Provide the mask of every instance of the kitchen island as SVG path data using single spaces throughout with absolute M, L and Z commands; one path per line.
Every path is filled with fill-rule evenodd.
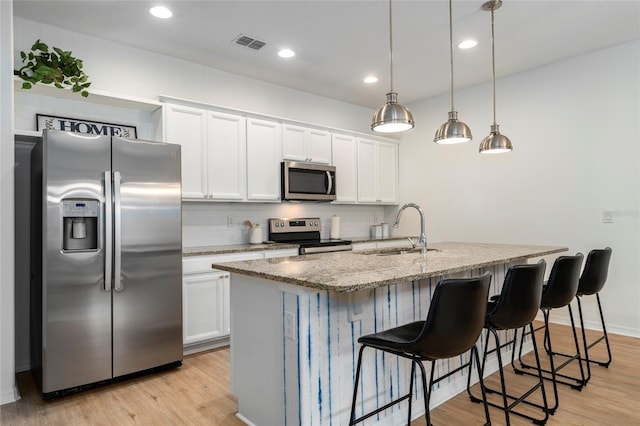
M 498 294 L 508 267 L 538 257 L 567 251 L 562 247 L 469 243 L 437 243 L 429 246 L 429 251 L 398 254 L 384 250 L 329 253 L 282 258 L 214 264 L 214 268 L 231 272 L 231 360 L 232 392 L 238 399 L 238 417 L 250 425 L 291 425 L 348 424 L 357 355 L 360 336 L 426 318 L 432 293 L 441 278 L 478 276 L 488 271 L 492 274 L 491 294 Z M 410 363 L 403 359 L 370 351 L 363 358 L 362 388 L 359 392 L 358 412 L 369 411 L 385 404 L 407 391 Z M 454 376 L 433 391 L 431 402 L 434 407 L 463 390 L 467 381 L 466 371 Z M 407 405 L 403 403 L 367 420 L 364 424 L 399 424 L 406 418 Z M 468 353 L 446 363 L 435 364 L 441 374 L 467 362 Z M 418 416 L 424 412 L 421 389 L 414 393 L 413 415 Z M 487 373 L 496 369 L 495 364 L 488 362 Z

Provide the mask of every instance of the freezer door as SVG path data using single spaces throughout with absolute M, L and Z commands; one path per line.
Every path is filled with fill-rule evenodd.
M 42 144 L 42 255 L 41 270 L 35 273 L 42 276 L 42 340 L 38 343 L 42 358 L 42 393 L 49 393 L 111 378 L 111 292 L 104 289 L 104 270 L 105 248 L 104 228 L 105 216 L 104 173 L 110 169 L 110 138 L 73 133 L 45 131 Z M 86 206 L 88 202 L 97 207 L 97 220 L 94 227 L 84 229 L 85 235 L 76 234 L 72 244 L 65 249 L 65 228 L 64 217 L 82 213 L 70 213 L 64 205 L 68 206 L 76 201 Z M 82 244 L 88 241 L 90 235 L 97 236 L 96 240 L 88 245 L 95 248 L 82 249 L 76 243 Z
M 113 316 L 113 373 L 116 377 L 182 360 L 182 272 L 180 146 L 164 143 L 122 139 L 114 137 L 112 141 L 112 167 L 114 175 L 114 265 Z

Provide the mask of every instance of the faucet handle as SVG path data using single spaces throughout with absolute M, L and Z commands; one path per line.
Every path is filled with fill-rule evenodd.
M 412 248 L 426 247 L 426 244 L 420 241 L 416 243 L 409 237 L 407 237 L 407 240 L 412 244 Z

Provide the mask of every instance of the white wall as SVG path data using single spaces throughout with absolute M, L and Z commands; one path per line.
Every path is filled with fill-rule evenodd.
M 497 80 L 497 119 L 501 132 L 511 139 L 515 150 L 508 154 L 488 156 L 478 154 L 479 143 L 489 132 L 492 119 L 490 83 L 455 92 L 459 118 L 470 126 L 474 135 L 474 142 L 455 146 L 437 145 L 432 142 L 435 129 L 446 120 L 449 104 L 448 94 L 409 105 L 417 124 L 416 129 L 402 138 L 400 154 L 400 200 L 418 202 L 426 209 L 428 238 L 432 241 L 479 241 L 569 246 L 569 253 L 611 246 L 613 250 L 609 278 L 602 294 L 606 321 L 611 331 L 640 337 L 640 138 L 640 42 L 636 41 Z M 603 224 L 603 210 L 614 210 L 614 224 Z M 416 214 L 411 224 L 408 216 L 401 229 L 411 230 L 416 228 Z M 586 314 L 591 320 L 597 317 L 590 302 Z
M 14 18 L 14 56 L 19 62 L 19 50 L 28 51 L 36 39 L 40 38 L 49 45 L 71 50 L 74 55 L 83 59 L 85 71 L 92 82 L 91 88 L 143 98 L 155 99 L 161 94 L 306 122 L 365 133 L 370 132 L 369 127 L 372 111 L 368 109 L 225 72 L 166 56 L 111 42 L 20 18 Z
M 0 197 L 1 201 L 0 206 L 0 404 L 14 401 L 18 397 L 15 384 L 14 325 L 14 250 L 13 246 L 14 236 L 13 228 L 14 216 L 13 194 L 14 190 L 13 170 L 14 162 L 13 121 L 13 108 L 12 81 L 13 59 L 11 54 L 12 48 L 12 25 L 13 5 L 12 1 L 0 1 Z

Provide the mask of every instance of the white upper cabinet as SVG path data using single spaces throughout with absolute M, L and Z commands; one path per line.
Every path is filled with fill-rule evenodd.
M 361 138 L 358 141 L 358 163 L 357 170 L 358 202 L 370 204 L 398 204 L 398 144 Z
M 379 202 L 387 204 L 398 204 L 398 172 L 398 144 L 383 142 L 378 142 L 377 157 L 378 187 L 378 198 Z
M 236 201 L 246 199 L 246 126 L 244 117 L 180 105 L 163 104 L 163 139 L 167 142 L 180 144 L 182 160 L 182 199 L 199 200 L 217 200 Z
M 398 144 L 389 139 L 375 138 L 348 132 L 333 133 L 328 129 L 316 128 L 274 118 L 166 97 L 160 97 L 163 101 L 162 116 L 162 140 L 182 145 L 182 178 L 183 200 L 281 202 L 281 161 L 292 161 L 334 165 L 336 169 L 336 204 L 398 204 Z
M 216 200 L 240 201 L 246 198 L 246 126 L 244 117 L 216 112 L 207 111 L 207 150 L 208 168 L 207 178 L 209 198 Z
M 331 134 L 329 131 L 287 124 L 283 124 L 282 157 L 285 160 L 303 162 L 309 162 L 321 164 L 331 164 Z
M 280 163 L 282 156 L 282 128 L 280 123 L 258 119 L 251 118 L 247 120 L 247 199 L 251 201 L 280 201 Z
M 357 194 L 357 178 L 358 162 L 357 139 L 355 136 L 351 136 L 333 133 L 332 136 L 332 162 L 336 169 L 336 199 L 333 203 L 355 203 L 358 201 Z
M 207 180 L 207 130 L 206 111 L 199 109 L 179 105 L 165 104 L 163 108 L 163 138 L 165 142 L 181 145 L 182 175 L 182 197 L 186 199 L 202 199 L 208 197 Z

